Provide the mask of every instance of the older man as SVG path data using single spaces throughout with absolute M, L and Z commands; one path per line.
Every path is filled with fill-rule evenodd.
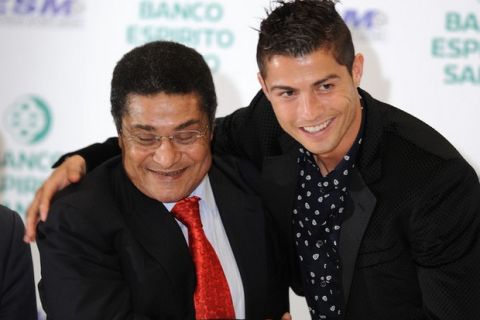
M 255 170 L 246 163 L 232 158 L 212 159 L 210 147 L 216 104 L 216 98 L 210 70 L 201 56 L 192 49 L 172 42 L 155 42 L 132 50 L 119 61 L 114 70 L 111 91 L 111 110 L 116 126 L 122 155 L 100 166 L 80 184 L 66 189 L 53 204 L 49 220 L 39 226 L 38 237 L 42 271 L 41 296 L 47 316 L 58 319 L 256 319 L 280 317 L 288 309 L 288 292 L 281 271 L 282 261 L 275 256 L 277 251 L 271 236 L 262 205 L 251 186 L 256 180 Z

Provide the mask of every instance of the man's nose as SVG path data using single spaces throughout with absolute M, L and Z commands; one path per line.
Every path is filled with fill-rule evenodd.
M 177 162 L 180 157 L 180 155 L 176 147 L 173 142 L 169 138 L 164 138 L 161 142 L 160 146 L 156 149 L 153 156 L 153 160 L 159 164 L 162 168 L 167 169 L 173 166 Z
M 303 93 L 301 100 L 301 104 L 300 109 L 304 118 L 308 120 L 310 120 L 316 118 L 321 111 L 321 105 L 314 92 L 308 92 L 304 94 Z

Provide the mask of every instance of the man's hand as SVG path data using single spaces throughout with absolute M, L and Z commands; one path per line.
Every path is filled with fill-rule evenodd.
M 36 232 L 36 227 L 40 220 L 45 221 L 47 218 L 50 203 L 55 193 L 69 185 L 78 182 L 86 173 L 86 164 L 84 159 L 78 155 L 73 155 L 65 160 L 61 165 L 54 170 L 48 178 L 36 192 L 33 200 L 27 209 L 26 218 L 26 226 L 25 230 L 24 241 L 28 243 L 35 240 Z

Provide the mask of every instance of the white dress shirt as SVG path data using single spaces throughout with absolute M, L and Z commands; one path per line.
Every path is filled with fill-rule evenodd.
M 205 234 L 215 251 L 219 259 L 228 283 L 232 299 L 236 317 L 238 319 L 245 319 L 245 301 L 242 281 L 238 267 L 227 237 L 214 197 L 209 180 L 208 174 L 202 181 L 196 189 L 192 192 L 190 196 L 197 196 L 201 198 L 199 202 L 200 216 Z M 188 228 L 178 220 L 176 220 L 179 225 L 188 244 Z M 170 211 L 176 203 L 164 203 L 165 207 Z

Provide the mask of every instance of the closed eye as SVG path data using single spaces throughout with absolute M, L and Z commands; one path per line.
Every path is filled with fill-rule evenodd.
M 139 143 L 145 145 L 149 145 L 154 143 L 157 141 L 157 137 L 153 135 L 138 135 L 136 136 L 131 136 Z
M 188 130 L 184 131 L 180 131 L 175 133 L 174 136 L 173 135 L 175 141 L 182 144 L 187 144 L 194 140 L 201 135 L 201 132 L 196 130 Z

